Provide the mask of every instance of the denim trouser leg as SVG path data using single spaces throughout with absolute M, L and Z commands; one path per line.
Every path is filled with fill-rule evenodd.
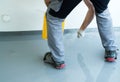
M 63 38 L 62 25 L 61 25 L 64 19 L 57 18 L 52 16 L 48 13 L 48 10 L 47 12 L 47 18 L 48 32 L 48 44 L 51 52 L 54 60 L 57 62 L 65 61 L 64 60 L 64 51 Z
M 107 9 L 102 13 L 96 13 L 96 19 L 98 27 L 99 33 L 101 38 L 102 44 L 106 51 L 107 50 L 116 50 L 117 49 L 116 46 L 115 41 L 115 37 L 113 28 L 112 24 L 112 20 L 108 9 Z

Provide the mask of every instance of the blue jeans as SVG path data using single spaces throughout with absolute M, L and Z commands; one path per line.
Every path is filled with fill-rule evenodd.
M 64 19 L 57 18 L 52 16 L 48 13 L 49 9 L 47 12 L 47 18 L 48 32 L 48 43 L 50 50 L 51 54 L 52 52 L 52 56 L 54 60 L 54 61 L 59 62 L 64 61 L 64 51 L 63 38 L 62 23 L 64 20 Z
M 105 9 L 107 10 L 103 10 L 105 11 L 101 13 L 96 13 L 96 19 L 98 27 L 99 33 L 101 38 L 102 44 L 106 51 L 107 50 L 116 50 L 117 48 L 115 42 L 115 37 L 112 23 L 112 20 L 108 9 Z

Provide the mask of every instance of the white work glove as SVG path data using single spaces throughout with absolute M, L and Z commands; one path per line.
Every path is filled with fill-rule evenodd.
M 78 38 L 84 37 L 85 36 L 85 32 L 82 30 L 78 30 L 77 35 Z

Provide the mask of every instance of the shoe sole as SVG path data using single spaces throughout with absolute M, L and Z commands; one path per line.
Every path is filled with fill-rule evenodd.
M 63 64 L 57 67 L 55 68 L 58 69 L 63 69 L 65 66 L 65 64 Z
M 117 59 L 115 58 L 106 58 L 105 60 L 108 62 L 113 62 Z

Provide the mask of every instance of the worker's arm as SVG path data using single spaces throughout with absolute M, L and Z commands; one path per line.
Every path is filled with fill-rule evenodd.
M 84 37 L 84 31 L 93 19 L 94 17 L 95 12 L 94 7 L 91 1 L 89 0 L 83 0 L 86 5 L 88 9 L 87 13 L 84 20 L 77 33 L 78 33 L 77 37 L 79 38 L 80 37 Z
M 45 3 L 48 8 L 49 3 L 50 5 L 51 0 L 44 0 Z
M 83 0 L 86 5 L 88 9 L 87 13 L 83 22 L 80 28 L 81 30 L 85 30 L 85 29 L 90 23 L 94 17 L 95 12 L 94 7 L 91 1 L 89 0 Z

